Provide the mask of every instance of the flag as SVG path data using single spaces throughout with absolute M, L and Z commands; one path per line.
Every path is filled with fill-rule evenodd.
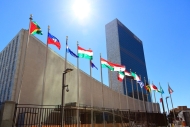
M 150 86 L 151 90 L 158 91 L 158 88 L 153 84 L 151 85 Z
M 34 34 L 32 35 L 36 34 L 43 35 L 41 29 L 38 24 L 34 21 L 31 21 L 30 24 L 30 34 Z
M 138 82 L 139 81 L 141 81 L 137 74 L 133 72 L 131 72 L 131 75 L 134 79 L 135 80 Z
M 168 84 L 168 90 L 169 94 L 173 93 L 174 92 Z
M 59 48 L 59 51 L 61 46 L 59 41 L 55 36 L 51 35 L 48 31 L 48 42 L 46 43 L 51 44 L 52 44 L 56 46 L 57 46 L 58 50 Z
M 93 51 L 91 50 L 86 50 L 82 48 L 79 46 L 78 47 L 78 56 L 81 58 L 85 58 L 91 60 L 93 59 Z
M 148 85 L 146 85 L 145 88 L 149 93 L 151 90 L 150 86 Z
M 163 99 L 161 97 L 160 100 L 161 104 L 163 101 Z
M 132 75 L 131 74 L 131 73 L 126 70 L 125 69 L 124 73 L 127 78 L 133 79 Z
M 141 81 L 137 81 L 137 82 L 140 86 L 142 89 L 144 87 L 144 83 Z
M 158 92 L 162 94 L 164 93 L 164 92 L 161 86 L 160 85 L 160 89 L 158 89 Z
M 118 80 L 122 82 L 125 76 L 124 72 L 118 72 Z
M 96 68 L 98 71 L 98 69 L 92 62 L 91 60 L 90 63 L 90 64 L 92 68 Z
M 125 66 L 117 64 L 115 64 L 105 60 L 106 59 L 101 58 L 101 64 L 102 68 L 107 68 L 111 70 L 112 71 L 120 71 L 118 72 L 122 71 L 125 71 Z
M 133 76 L 129 73 L 131 72 L 128 72 L 126 69 L 124 72 L 126 76 L 132 77 L 130 76 Z
M 67 44 L 66 45 L 66 49 L 67 53 L 71 53 L 69 54 L 76 58 L 78 58 L 78 55 L 77 55 L 70 50 Z

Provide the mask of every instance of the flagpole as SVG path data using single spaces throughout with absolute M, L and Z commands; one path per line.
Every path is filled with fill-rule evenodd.
M 134 98 L 135 100 L 134 96 L 134 92 L 133 83 L 133 79 L 131 79 L 132 91 L 133 99 L 133 103 L 134 109 L 135 111 L 135 105 Z M 131 74 L 131 70 L 130 68 L 130 72 Z
M 144 76 L 145 88 L 146 86 L 146 80 Z M 147 90 L 146 91 L 146 95 L 148 95 Z M 146 96 L 147 98 L 147 103 L 148 101 L 148 96 Z
M 156 97 L 155 92 L 154 90 L 154 95 L 155 103 L 156 105 Z M 156 111 L 158 111 L 157 108 L 157 104 L 156 107 Z M 153 80 L 152 83 L 153 85 Z
M 102 72 L 101 59 L 101 52 L 100 55 L 100 66 L 101 70 L 100 68 L 101 72 L 101 76 L 102 90 L 102 108 L 104 108 L 104 97 L 103 84 L 103 79 Z M 105 127 L 105 122 L 104 109 L 103 110 L 103 121 L 104 127 Z
M 156 99 L 155 90 L 154 93 L 155 103 L 156 105 Z M 157 104 L 156 106 L 156 110 L 158 113 Z
M 144 98 L 144 93 L 142 87 L 141 88 L 142 95 L 143 103 L 145 103 Z M 144 111 L 145 109 L 145 104 L 144 106 Z M 141 80 L 141 76 L 140 74 L 140 78 Z
M 119 100 L 119 108 L 121 111 L 121 105 L 120 92 L 121 88 L 118 82 L 118 86 L 117 84 L 118 88 Z
M 174 117 L 174 121 L 176 122 L 175 110 L 173 106 L 173 100 L 172 102 L 171 92 L 169 91 L 171 102 L 173 111 Z M 168 84 L 168 88 L 172 89 L 169 87 L 169 82 Z
M 109 73 L 111 78 L 110 82 L 111 86 L 110 84 L 111 88 L 112 89 L 113 89 L 112 84 L 112 74 L 110 70 L 107 70 L 111 73 Z
M 79 127 L 79 105 L 80 107 L 79 100 L 79 60 L 77 57 L 77 127 Z M 77 55 L 78 53 L 78 48 L 79 44 L 77 40 Z
M 152 90 L 150 91 L 151 97 L 152 109 L 152 113 L 154 110 L 153 102 L 152 95 Z M 149 80 L 149 85 L 150 83 L 150 78 Z
M 23 60 L 24 58 L 23 62 L 24 60 L 22 71 L 22 76 L 21 81 L 20 85 L 21 83 L 19 90 L 17 101 L 18 105 L 20 101 L 20 96 L 22 91 L 21 91 L 23 83 L 23 78 L 25 70 L 25 65 L 26 59 L 25 61 L 26 57 L 27 50 L 29 43 L 30 31 L 31 23 L 32 19 L 33 21 L 32 16 L 32 14 L 30 14 L 30 18 L 28 19 L 30 19 L 29 24 L 29 28 L 28 33 L 27 42 L 24 54 L 24 56 Z
M 66 48 L 65 53 L 65 68 L 63 69 L 67 70 L 66 69 L 67 65 L 66 67 L 67 63 L 67 46 Z M 67 45 L 68 47 L 68 36 L 66 36 L 66 47 Z M 66 81 L 66 78 L 65 79 Z
M 140 110 L 140 106 L 139 95 L 138 84 L 136 80 L 137 93 L 138 97 L 139 110 Z M 135 73 L 136 75 L 136 72 Z
M 91 127 L 93 127 L 93 86 L 91 81 Z M 90 77 L 92 77 L 92 75 L 91 62 L 92 62 L 90 58 L 90 62 L 89 60 L 90 64 Z M 90 48 L 89 49 L 90 51 Z
M 46 49 L 45 62 L 44 68 L 43 79 L 42 93 L 42 96 L 41 105 L 43 105 L 44 99 L 45 83 L 46 77 L 47 62 L 48 50 L 48 35 L 47 36 L 47 40 Z M 48 32 L 49 34 L 50 28 L 50 27 L 48 24 Z
M 119 109 L 121 109 L 121 105 L 120 96 L 120 86 L 118 84 L 118 88 L 119 100 Z
M 147 92 L 147 88 L 146 88 L 146 97 L 147 97 L 147 102 L 149 102 L 149 99 L 148 99 L 148 92 Z M 145 87 L 146 87 L 146 80 L 144 76 Z M 147 112 L 147 108 L 145 107 Z M 145 102 L 145 103 L 147 103 Z M 150 93 L 149 94 L 150 94 Z M 148 103 L 147 104 L 148 104 Z
M 128 91 L 126 81 L 126 75 L 124 78 L 125 82 L 126 94 L 127 102 L 127 106 L 129 110 L 128 98 L 128 93 L 127 89 Z
M 161 95 L 163 107 L 163 113 L 165 113 L 164 103 L 162 93 Z M 160 83 L 159 81 L 159 85 L 160 87 Z

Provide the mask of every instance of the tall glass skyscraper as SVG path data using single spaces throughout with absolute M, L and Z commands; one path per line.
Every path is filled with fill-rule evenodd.
M 145 60 L 142 41 L 125 26 L 117 19 L 115 19 L 109 23 L 105 25 L 106 31 L 106 37 L 107 51 L 107 55 L 108 61 L 115 63 L 122 64 L 120 65 L 125 65 L 127 71 L 137 72 L 135 73 L 140 76 L 142 81 L 144 82 L 148 82 L 148 78 L 147 73 Z M 138 99 L 143 100 L 143 95 L 145 100 L 151 101 L 149 93 L 147 96 L 146 92 L 147 93 L 145 89 L 140 87 L 136 82 L 136 81 L 129 79 L 126 78 L 126 88 L 125 86 L 125 82 L 119 82 L 117 79 L 117 72 L 113 72 L 109 71 L 109 83 L 111 88 L 115 90 L 119 91 L 124 94 L 135 98 Z

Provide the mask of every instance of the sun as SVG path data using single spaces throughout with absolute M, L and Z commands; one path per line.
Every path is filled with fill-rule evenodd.
M 82 19 L 83 19 L 89 16 L 90 10 L 90 4 L 85 0 L 76 0 L 74 3 L 72 8 L 74 13 L 77 18 Z

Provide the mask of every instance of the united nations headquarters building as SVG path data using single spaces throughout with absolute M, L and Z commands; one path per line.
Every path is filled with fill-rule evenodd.
M 9 127 L 9 125 L 16 127 L 50 127 L 73 126 L 80 127 L 78 126 L 105 127 L 125 127 L 134 125 L 157 126 L 165 125 L 165 114 L 160 113 L 160 108 L 158 103 L 154 103 L 150 100 L 150 96 L 148 95 L 148 99 L 142 99 L 145 93 L 138 98 L 136 95 L 138 94 L 137 90 L 134 97 L 131 92 L 127 94 L 127 91 L 120 92 L 113 88 L 113 86 L 117 86 L 116 82 L 112 82 L 112 87 L 105 85 L 90 76 L 67 61 L 60 55 L 55 52 L 34 36 L 28 34 L 28 30 L 21 29 L 16 35 L 0 53 L 0 87 L 1 117 L 2 117 L 1 124 L 3 126 Z M 140 66 L 144 66 L 144 69 L 140 70 L 143 76 L 147 77 L 147 72 L 143 72 L 146 68 L 144 58 L 144 54 L 143 57 L 139 63 Z M 8 112 L 13 114 L 7 117 L 5 121 L 4 114 Z M 125 52 L 125 47 L 121 48 L 121 52 Z M 125 64 L 121 59 L 120 64 Z M 107 59 L 113 62 L 119 62 L 109 59 Z M 123 85 L 121 85 L 123 89 L 127 88 Z M 138 46 L 143 44 L 138 42 Z M 105 29 L 109 29 L 107 25 Z M 120 56 L 124 59 L 124 55 Z M 131 88 L 131 85 L 126 87 Z M 136 60 L 138 61 L 137 57 L 135 56 Z M 132 92 L 129 88 L 128 91 Z M 108 33 L 106 37 L 109 37 Z M 131 56 L 127 56 L 128 59 Z

